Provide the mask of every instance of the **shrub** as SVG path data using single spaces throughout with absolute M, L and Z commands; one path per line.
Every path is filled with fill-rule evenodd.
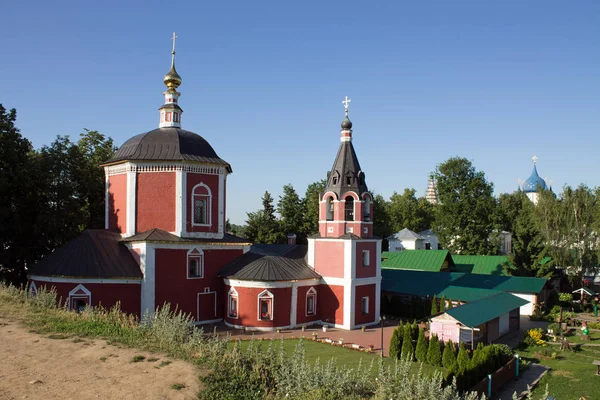
M 427 354 L 427 360 L 428 364 L 432 365 L 437 367 L 442 365 L 442 357 L 441 344 L 436 334 L 432 336 L 429 341 L 429 346 Z
M 421 362 L 425 362 L 427 361 L 427 357 L 428 349 L 427 343 L 423 329 L 419 329 L 419 331 L 415 356 L 416 354 L 416 359 Z
M 527 331 L 524 336 L 524 342 L 529 346 L 535 346 L 533 345 L 541 346 L 545 346 L 544 336 L 543 332 L 541 328 L 535 328 Z
M 402 344 L 402 323 L 400 322 L 399 326 L 393 331 L 389 346 L 389 357 L 394 359 L 398 359 L 400 357 Z
M 456 360 L 454 343 L 452 341 L 448 341 L 445 345 L 442 357 L 442 366 L 448 370 L 452 370 L 456 369 L 457 358 Z
M 412 341 L 411 334 L 411 330 L 408 324 L 404 329 L 404 334 L 402 346 L 401 351 L 401 355 L 403 360 L 407 360 L 414 361 L 414 347 Z
M 435 293 L 432 299 L 431 312 L 430 314 L 433 315 L 437 314 L 439 311 L 438 305 L 437 302 L 437 297 Z
M 411 339 L 414 341 L 412 342 L 417 341 L 419 333 L 419 329 L 417 323 L 415 318 L 410 326 L 410 329 Z

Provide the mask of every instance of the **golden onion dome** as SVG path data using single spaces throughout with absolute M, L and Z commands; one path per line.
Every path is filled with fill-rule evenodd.
M 164 77 L 163 81 L 166 86 L 170 89 L 177 89 L 180 85 L 182 83 L 182 79 L 181 77 L 177 72 L 175 68 L 174 62 L 173 60 L 171 67 L 169 71 Z

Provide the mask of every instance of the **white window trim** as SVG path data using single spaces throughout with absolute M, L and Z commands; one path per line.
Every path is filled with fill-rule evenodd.
M 228 295 L 227 300 L 228 298 L 227 314 L 228 318 L 233 319 L 239 319 L 239 297 L 238 293 L 235 289 L 235 288 L 231 287 L 228 293 Z M 231 301 L 232 297 L 236 297 L 236 304 L 235 317 L 232 316 L 231 311 L 232 311 L 231 306 Z
M 370 250 L 363 250 L 362 253 L 363 258 L 362 263 L 363 267 L 369 267 L 370 265 Z
M 314 316 L 316 315 L 317 305 L 317 293 L 314 287 L 312 287 L 307 291 L 305 301 L 305 316 Z M 309 314 L 308 311 L 308 301 L 309 297 L 313 297 L 313 312 Z
M 369 314 L 369 297 L 367 296 L 361 298 L 361 310 L 362 314 Z M 366 300 L 366 303 L 365 301 L 367 311 L 365 313 L 363 306 L 363 301 Z
M 202 227 L 208 227 L 212 226 L 212 192 L 209 186 L 201 182 L 193 187 L 191 193 L 191 225 L 195 227 L 195 226 Z M 202 224 L 198 223 L 195 223 L 195 205 L 194 201 L 195 193 L 196 189 L 200 187 L 205 187 L 208 193 L 207 195 L 197 195 L 200 196 L 207 196 L 206 217 L 207 223 Z
M 274 296 L 270 291 L 266 290 L 265 290 L 259 294 L 257 298 L 257 315 L 258 321 L 273 321 L 274 319 Z M 261 314 L 260 303 L 262 298 L 270 298 L 271 300 L 271 311 L 270 309 L 271 318 L 269 319 L 263 319 L 261 318 Z
M 87 299 L 88 301 L 88 306 L 92 306 L 92 298 L 91 291 L 88 290 L 84 285 L 80 284 L 73 289 L 69 292 L 68 301 L 68 306 L 70 311 L 73 311 L 72 304 L 72 300 L 75 299 Z M 85 293 L 83 294 L 78 294 L 76 293 L 81 290 Z
M 204 254 L 202 249 L 196 248 L 192 248 L 187 252 L 186 261 L 186 275 L 187 279 L 204 279 Z M 199 272 L 200 272 L 199 276 L 190 276 L 189 263 L 191 258 L 199 258 Z

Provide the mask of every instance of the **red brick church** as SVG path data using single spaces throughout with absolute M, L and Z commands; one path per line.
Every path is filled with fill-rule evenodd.
M 231 327 L 268 330 L 320 323 L 347 329 L 378 323 L 380 311 L 381 241 L 373 236 L 373 204 L 352 143 L 352 124 L 348 118 L 348 98 L 344 103 L 347 115 L 342 123 L 341 143 L 320 202 L 319 233 L 308 240 L 308 245 L 254 245 L 225 231 L 227 175 L 233 172 L 231 165 L 219 157 L 209 143 L 199 135 L 181 128 L 182 109 L 179 104 L 181 78 L 175 70 L 175 52 L 173 47 L 171 68 L 164 78 L 166 103 L 161 107 L 159 128 L 130 138 L 119 148 L 114 157 L 103 164 L 106 186 L 105 230 L 87 230 L 43 259 L 29 270 L 29 290 L 33 296 L 41 286 L 54 287 L 70 309 L 77 311 L 88 305 L 110 307 L 119 302 L 122 310 L 143 317 L 167 302 L 190 314 L 200 324 L 222 321 Z

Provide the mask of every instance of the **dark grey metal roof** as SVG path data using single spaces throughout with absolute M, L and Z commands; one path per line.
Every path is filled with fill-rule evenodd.
M 335 161 L 331 170 L 328 174 L 327 184 L 324 192 L 332 191 L 338 195 L 338 198 L 348 191 L 352 191 L 360 195 L 368 190 L 365 180 L 365 175 L 361 168 L 351 141 L 341 142 Z
M 305 259 L 307 250 L 307 246 L 279 245 L 253 245 L 250 251 L 223 267 L 218 276 L 235 279 L 257 281 L 287 281 L 311 279 L 319 279 L 322 277 L 309 267 Z
M 36 275 L 66 277 L 97 278 L 129 278 L 140 279 L 142 275 L 138 264 L 130 252 L 120 241 L 120 235 L 116 232 L 105 230 L 85 230 L 81 234 L 55 250 L 29 269 L 29 274 Z
M 133 137 L 128 140 L 119 148 L 114 157 L 103 164 L 108 164 L 120 161 L 131 160 L 164 161 L 194 161 L 222 165 L 226 167 L 230 173 L 232 170 L 230 164 L 220 158 L 210 144 L 202 137 L 195 133 L 178 128 L 172 127 L 160 128 Z
M 222 239 L 189 238 L 184 238 L 180 237 L 158 228 L 154 228 L 120 240 L 123 242 L 166 242 L 189 243 L 220 243 L 243 244 L 252 244 L 248 240 L 226 233 Z

